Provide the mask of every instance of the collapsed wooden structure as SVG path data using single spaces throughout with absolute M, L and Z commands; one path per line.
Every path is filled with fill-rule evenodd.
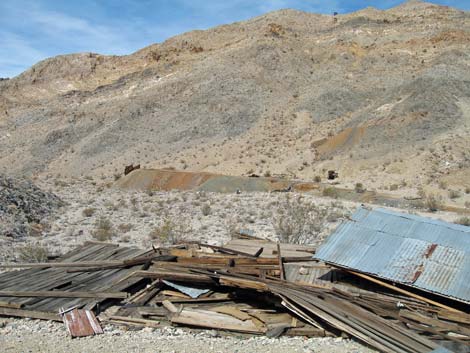
M 0 315 L 66 321 L 69 329 L 80 325 L 80 319 L 91 315 L 75 310 L 84 309 L 98 314 L 102 324 L 157 327 L 175 325 L 201 329 L 205 328 L 274 337 L 281 335 L 324 336 L 339 336 L 352 337 L 380 351 L 387 352 L 431 352 L 442 345 L 464 347 L 470 343 L 470 316 L 466 307 L 428 300 L 425 293 L 418 295 L 408 291 L 398 292 L 387 287 L 387 283 L 341 270 L 311 259 L 315 250 L 311 247 L 277 243 L 258 239 L 235 239 L 221 247 L 197 243 L 188 243 L 146 251 L 109 244 L 87 243 L 54 262 L 30 264 L 18 264 L 3 267 L 27 267 L 18 271 L 10 271 L 0 274 Z M 88 326 L 74 336 L 79 336 L 99 331 L 93 318 Z

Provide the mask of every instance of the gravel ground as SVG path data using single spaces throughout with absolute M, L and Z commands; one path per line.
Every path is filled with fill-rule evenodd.
M 105 326 L 105 334 L 91 337 L 71 339 L 61 323 L 22 319 L 0 319 L 0 346 L 2 352 L 65 352 L 69 353 L 82 352 L 90 353 L 95 352 L 105 353 L 110 352 L 237 352 L 270 352 L 283 353 L 306 352 L 336 352 L 340 353 L 359 352 L 373 352 L 356 342 L 339 338 L 321 338 L 283 337 L 276 339 L 261 337 L 253 337 L 245 338 L 234 336 L 222 336 L 216 331 L 193 332 L 177 328 L 167 327 L 160 329 L 145 328 L 137 331 L 127 331 L 114 326 Z

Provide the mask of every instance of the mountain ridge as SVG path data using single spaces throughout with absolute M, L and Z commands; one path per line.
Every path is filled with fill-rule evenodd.
M 15 78 L 0 82 L 0 149 L 7 151 L 0 159 L 0 168 L 13 174 L 109 175 L 121 171 L 123 165 L 138 162 L 149 167 L 168 167 L 243 175 L 248 172 L 284 174 L 307 179 L 324 173 L 326 169 L 338 170 L 346 183 L 369 178 L 371 186 L 381 188 L 404 182 L 414 187 L 426 185 L 435 186 L 442 180 L 461 188 L 468 186 L 457 176 L 469 174 L 470 82 L 469 73 L 470 15 L 465 11 L 414 1 L 384 11 L 368 8 L 351 14 L 334 16 L 313 14 L 288 9 L 269 13 L 249 20 L 186 33 L 146 47 L 127 56 L 106 56 L 89 53 L 60 56 L 42 61 Z

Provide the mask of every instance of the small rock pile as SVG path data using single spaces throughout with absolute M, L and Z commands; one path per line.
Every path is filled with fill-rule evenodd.
M 45 226 L 44 220 L 54 211 L 64 204 L 57 196 L 51 193 L 43 191 L 28 180 L 8 177 L 0 174 L 0 236 L 5 236 L 13 238 L 21 238 L 28 235 L 40 234 Z

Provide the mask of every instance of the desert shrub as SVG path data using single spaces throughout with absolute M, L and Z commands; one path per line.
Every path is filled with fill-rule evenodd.
M 442 198 L 433 194 L 429 194 L 424 196 L 424 207 L 430 211 L 433 212 L 435 212 L 442 208 Z
M 317 175 L 314 177 L 314 182 L 318 182 L 317 183 L 321 182 L 321 176 Z
M 226 221 L 225 226 L 230 238 L 233 239 L 237 238 L 240 232 L 240 230 L 241 228 L 239 223 L 238 223 L 236 218 L 231 218 Z
M 391 185 L 390 185 L 389 189 L 391 190 L 389 191 L 394 191 L 398 190 L 398 186 L 399 188 L 398 184 L 393 184 Z
M 293 198 L 286 194 L 286 198 L 280 203 L 279 208 L 273 218 L 273 225 L 280 242 L 287 243 L 303 244 L 314 240 L 325 227 L 328 214 L 328 210 L 313 203 L 307 201 L 301 196 Z
M 82 215 L 85 217 L 90 217 L 95 213 L 96 209 L 94 208 L 85 208 L 84 210 L 83 208 Z
M 323 189 L 322 194 L 323 196 L 337 198 L 339 195 L 339 193 L 337 189 L 333 187 L 327 187 Z
M 360 193 L 362 193 L 366 191 L 366 190 L 362 183 L 356 183 L 355 186 L 355 192 Z
M 444 190 L 447 189 L 447 183 L 445 181 L 441 180 L 441 182 L 440 180 L 438 184 L 439 188 L 440 188 Z
M 465 194 L 470 194 L 470 187 L 466 187 L 465 190 Z
M 107 218 L 103 216 L 101 216 L 95 223 L 95 228 L 92 232 L 92 236 L 99 241 L 107 241 L 109 240 L 115 235 L 114 228 L 111 221 Z
M 176 222 L 168 216 L 166 216 L 159 225 L 152 229 L 148 236 L 151 240 L 155 240 L 162 244 L 168 244 L 170 245 L 179 243 L 188 237 L 191 230 L 188 224 L 183 221 Z
M 457 224 L 463 225 L 467 226 L 470 226 L 470 217 L 463 216 L 465 217 L 461 217 L 454 222 Z
M 448 195 L 450 199 L 455 199 L 460 197 L 461 196 L 459 191 L 455 190 L 449 190 Z
M 118 225 L 118 230 L 123 233 L 126 233 L 133 229 L 133 225 L 130 223 L 122 223 Z
M 48 258 L 49 251 L 47 247 L 42 246 L 39 244 L 30 244 L 17 248 L 18 258 L 21 262 L 47 262 Z
M 206 216 L 210 215 L 212 210 L 211 209 L 210 205 L 207 203 L 205 204 L 201 207 L 202 214 L 205 216 Z

